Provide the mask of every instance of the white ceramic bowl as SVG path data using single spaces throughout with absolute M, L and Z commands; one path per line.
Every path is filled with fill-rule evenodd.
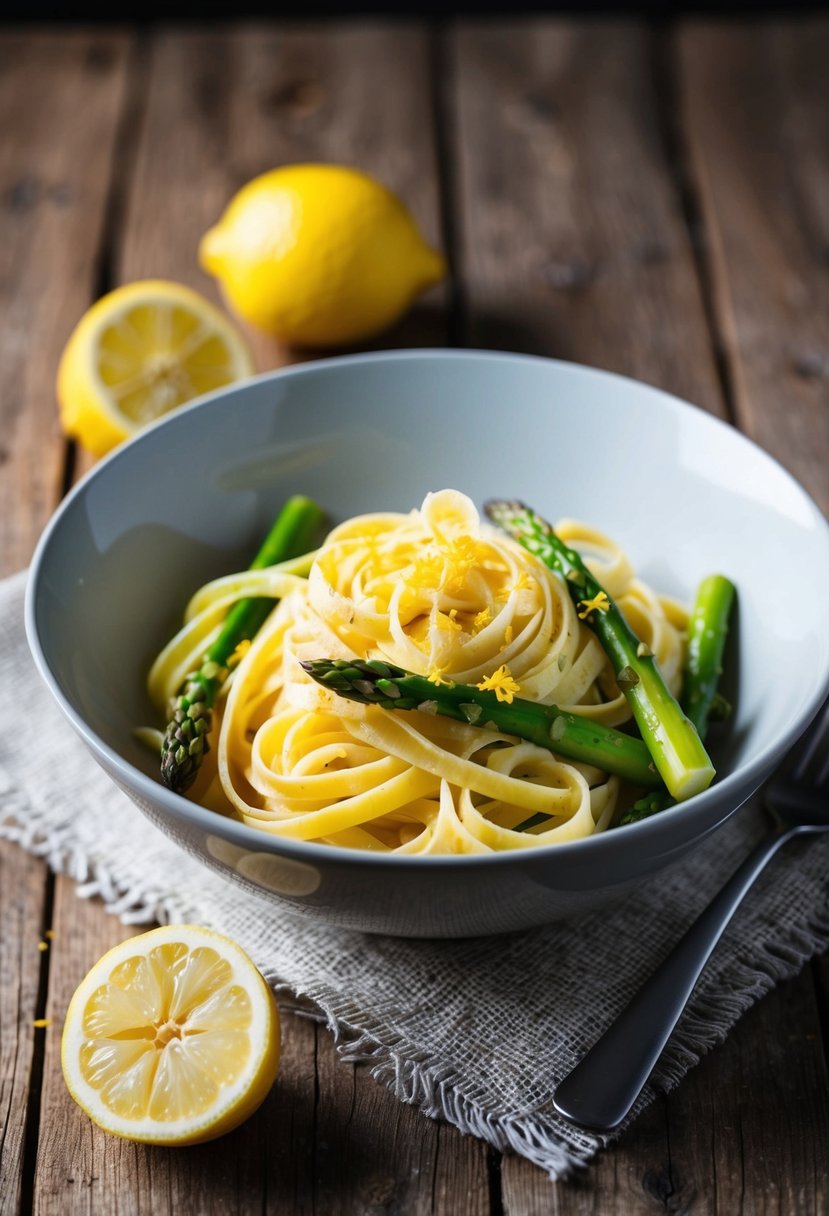
M 269 374 L 204 399 L 164 419 L 98 465 L 64 502 L 42 538 L 34 559 L 27 603 L 28 635 L 39 669 L 69 720 L 113 778 L 166 833 L 229 878 L 288 903 L 294 910 L 340 925 L 400 935 L 460 936 L 511 930 L 570 915 L 626 892 L 676 859 L 725 820 L 759 786 L 810 719 L 829 688 L 829 527 L 812 500 L 775 461 L 732 428 L 664 393 L 616 375 L 543 359 L 475 352 L 415 351 L 331 359 Z M 283 500 L 294 491 L 310 494 L 338 520 L 360 512 L 418 506 L 427 491 L 449 486 L 465 491 L 478 503 L 491 496 L 521 497 L 548 517 L 577 516 L 612 534 L 630 554 L 638 571 L 659 590 L 689 600 L 700 577 L 714 570 L 729 574 L 739 589 L 738 624 L 728 679 L 737 710 L 715 753 L 720 778 L 706 793 L 646 821 L 569 845 L 488 856 L 399 858 L 276 839 L 203 809 L 159 784 L 152 759 L 131 736 L 134 725 L 152 720 L 143 684 L 148 661 L 176 627 L 188 595 L 206 579 L 243 566 Z

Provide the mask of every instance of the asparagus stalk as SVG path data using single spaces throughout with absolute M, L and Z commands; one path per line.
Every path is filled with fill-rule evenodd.
M 688 627 L 688 648 L 682 699 L 683 708 L 701 736 L 705 737 L 710 716 L 716 712 L 719 698 L 718 685 L 722 670 L 722 659 L 728 631 L 728 621 L 735 595 L 735 586 L 725 576 L 714 574 L 703 579 L 698 588 Z
M 679 802 L 707 788 L 714 776 L 714 769 L 696 730 L 668 689 L 653 657 L 634 635 L 617 606 L 586 566 L 577 552 L 563 543 L 549 524 L 529 508 L 518 502 L 492 500 L 485 505 L 486 514 L 527 549 L 565 578 L 571 597 L 599 639 L 613 666 L 617 683 L 629 703 L 642 737 L 669 792 Z
M 255 636 L 276 602 L 268 597 L 247 597 L 237 601 L 228 612 L 218 637 L 205 653 L 198 670 L 188 675 L 179 693 L 171 702 L 168 722 L 161 746 L 161 776 L 168 787 L 179 792 L 186 790 L 194 781 L 204 755 L 209 750 L 208 737 L 216 694 L 226 678 L 230 661 L 239 644 Z M 300 556 L 313 548 L 322 529 L 325 517 L 321 508 L 311 500 L 302 496 L 293 496 L 284 505 L 249 568 L 260 569 Z
M 706 737 L 709 719 L 726 716 L 730 708 L 718 690 L 719 679 L 722 673 L 722 659 L 728 631 L 729 617 L 735 595 L 735 586 L 724 576 L 716 574 L 704 578 L 698 588 L 688 627 L 688 647 L 684 675 L 681 705 L 702 739 Z M 672 805 L 673 801 L 667 793 L 656 792 L 638 799 L 620 819 L 620 826 L 639 821 Z
M 448 683 L 435 684 L 428 679 L 382 661 L 314 659 L 301 663 L 307 673 L 323 687 L 353 701 L 390 710 L 417 710 L 446 717 L 472 725 L 492 728 L 528 741 L 548 750 L 617 774 L 638 785 L 655 787 L 661 784 L 646 747 L 640 740 L 575 714 L 520 698 L 513 698 L 511 702 L 499 701 L 495 693 L 472 685 Z

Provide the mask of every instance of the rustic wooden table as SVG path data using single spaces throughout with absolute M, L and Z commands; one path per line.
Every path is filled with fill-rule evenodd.
M 58 432 L 53 385 L 59 353 L 74 323 L 97 295 L 122 282 L 151 275 L 177 279 L 214 294 L 195 260 L 197 240 L 238 186 L 264 168 L 297 160 L 343 160 L 375 173 L 408 200 L 428 235 L 449 251 L 452 280 L 385 340 L 389 345 L 462 344 L 531 351 L 616 369 L 672 390 L 740 427 L 773 453 L 829 508 L 829 23 L 824 19 L 652 29 L 642 24 L 535 20 L 431 29 L 419 24 L 358 23 L 182 29 L 17 30 L 0 35 L 0 411 L 0 530 L 5 573 L 22 567 L 59 496 L 89 464 Z M 79 1213 L 542 1213 L 815 1213 L 829 1210 L 825 1015 L 829 978 L 824 959 L 765 999 L 675 1093 L 653 1105 L 621 1142 L 575 1180 L 556 1184 L 521 1159 L 499 1155 L 398 1103 L 365 1072 L 339 1060 L 329 1034 L 307 1019 L 286 1016 L 284 1068 L 261 1112 L 241 1130 L 201 1150 L 155 1151 L 100 1135 L 68 1098 L 59 1069 L 59 1030 L 68 998 L 88 966 L 129 931 L 16 846 L 0 848 L 0 1111 L 0 1212 Z M 287 360 L 289 355 L 258 337 L 254 346 L 262 370 Z

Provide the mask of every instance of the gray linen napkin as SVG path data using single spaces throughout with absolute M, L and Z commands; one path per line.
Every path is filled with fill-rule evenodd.
M 758 807 L 745 807 L 698 850 L 618 906 L 575 921 L 504 937 L 458 942 L 397 940 L 338 930 L 281 913 L 274 905 L 236 889 L 179 850 L 109 781 L 65 722 L 35 671 L 24 637 L 22 618 L 24 573 L 0 584 L 0 832 L 76 879 L 80 896 L 97 896 L 124 922 L 201 922 L 241 942 L 276 989 L 310 1001 L 336 1035 L 344 1058 L 368 1062 L 375 1077 L 404 1101 L 536 1163 L 556 1179 L 589 1160 L 608 1140 L 575 1129 L 554 1114 L 550 1101 L 557 1081 L 570 1069 L 764 831 Z M 829 943 L 827 888 L 828 838 L 796 846 L 760 880 L 718 948 L 637 1112 L 652 1100 L 656 1088 L 671 1089 L 759 997 Z M 37 721 L 37 763 L 26 748 L 34 734 L 19 727 Z

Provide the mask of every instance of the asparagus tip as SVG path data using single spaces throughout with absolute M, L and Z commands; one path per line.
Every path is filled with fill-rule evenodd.
M 160 768 L 162 779 L 167 787 L 176 792 L 184 792 L 193 784 L 204 756 L 210 750 L 208 738 L 212 720 L 211 709 L 204 699 L 190 701 L 186 693 L 172 701 L 168 724 L 161 745 L 161 759 Z M 195 693 L 195 688 L 192 684 L 187 689 L 192 697 Z

